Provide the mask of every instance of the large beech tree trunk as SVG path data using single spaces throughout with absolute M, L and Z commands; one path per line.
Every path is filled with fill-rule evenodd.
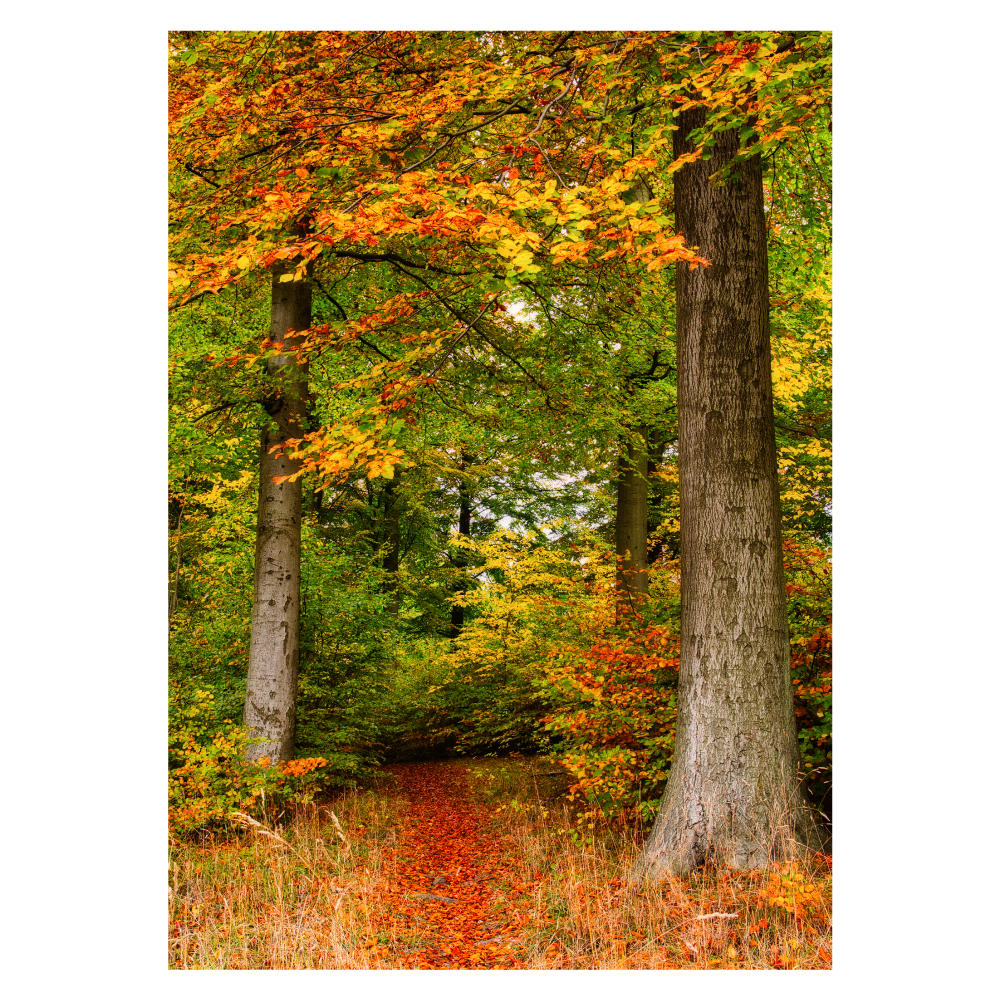
M 266 361 L 270 392 L 264 406 L 271 418 L 261 437 L 259 497 L 249 664 L 244 711 L 244 724 L 249 727 L 252 741 L 246 754 L 249 761 L 266 755 L 272 761 L 292 759 L 294 751 L 297 679 L 299 660 L 300 561 L 302 493 L 301 479 L 275 484 L 274 477 L 288 476 L 299 468 L 300 462 L 270 454 L 271 448 L 304 433 L 307 424 L 308 391 L 306 366 L 295 364 L 294 354 L 281 354 Z M 311 281 L 280 281 L 282 270 L 277 266 L 273 275 L 270 337 L 273 342 L 297 343 L 291 332 L 305 330 L 311 324 Z
M 648 543 L 648 456 L 646 428 L 641 428 L 641 443 L 624 442 L 618 461 L 617 493 L 615 531 L 617 570 L 616 575 L 616 616 L 619 622 L 634 616 L 640 609 L 643 599 L 648 593 L 647 547 Z
M 692 271 L 683 263 L 677 267 L 677 308 L 682 617 L 678 715 L 672 766 L 660 810 L 636 870 L 643 875 L 682 874 L 711 857 L 743 870 L 764 867 L 774 858 L 800 853 L 802 844 L 821 846 L 818 830 L 797 785 L 799 756 L 793 712 L 771 385 L 766 229 L 759 158 L 741 164 L 723 187 L 709 182 L 709 175 L 729 163 L 738 150 L 736 130 L 719 134 L 710 159 L 683 166 L 675 178 L 676 229 L 713 264 Z M 703 109 L 682 112 L 674 146 L 675 156 L 692 149 L 685 136 L 706 122 Z

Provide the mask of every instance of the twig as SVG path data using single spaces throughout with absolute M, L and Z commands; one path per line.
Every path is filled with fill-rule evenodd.
M 213 293 L 212 289 L 207 289 L 178 302 L 176 302 L 168 307 L 168 311 L 172 311 L 182 306 L 187 305 L 209 294 Z
M 297 140 L 290 145 L 287 149 L 279 153 L 263 164 L 250 171 L 247 176 L 253 176 L 279 160 L 283 156 L 287 155 L 304 144 L 304 140 Z
M 574 31 L 570 31 L 564 36 L 548 54 L 549 59 L 554 56 L 576 32 Z
M 481 129 L 502 117 L 518 107 L 519 98 L 517 98 L 491 118 L 454 133 L 449 133 L 445 141 L 434 149 L 430 154 L 416 163 L 400 171 L 400 176 L 416 169 L 431 160 L 439 153 L 448 147 L 456 138 Z
M 372 39 L 364 45 L 359 48 L 354 50 L 347 56 L 331 71 L 331 75 L 343 67 L 355 57 L 377 42 L 387 32 L 383 30 L 376 33 Z
M 329 252 L 333 256 L 357 260 L 364 263 L 393 262 L 420 269 L 424 269 L 451 276 L 464 276 L 472 272 L 465 271 L 461 272 L 450 271 L 427 263 L 421 263 L 409 260 L 393 252 L 381 253 L 363 253 L 354 251 L 332 250 Z
M 204 418 L 222 410 L 239 405 L 239 401 L 234 402 L 228 402 L 213 408 L 200 415 L 191 422 L 197 422 Z
M 452 343 L 441 362 L 436 368 L 432 370 L 426 378 L 430 378 L 434 376 L 445 363 L 458 344 L 468 333 L 496 300 L 496 297 L 490 299 L 477 316 L 472 320 Z
M 533 135 L 540 131 L 542 124 L 549 109 L 567 94 L 574 84 L 575 78 L 572 74 L 572 65 L 570 71 L 571 74 L 570 79 L 563 91 L 547 104 L 543 110 L 535 127 L 529 135 Z
M 559 181 L 564 187 L 568 187 L 565 181 L 552 165 L 547 155 L 539 143 L 534 138 L 529 138 L 528 141 L 536 145 L 552 172 Z
M 218 189 L 221 185 L 196 169 L 189 163 L 184 164 L 185 169 L 216 187 Z
M 339 303 L 328 294 L 318 279 L 314 276 L 313 281 L 319 288 L 322 295 L 336 307 L 345 321 L 349 321 L 346 313 Z M 395 363 L 396 359 L 391 358 L 376 346 L 364 338 L 359 335 L 354 338 L 371 349 L 391 363 Z

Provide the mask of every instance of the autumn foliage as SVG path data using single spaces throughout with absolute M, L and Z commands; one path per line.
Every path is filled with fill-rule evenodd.
M 458 641 L 425 639 L 402 657 L 408 668 L 372 689 L 356 710 L 382 722 L 396 746 L 422 747 L 434 753 L 545 752 L 574 778 L 567 790 L 576 829 L 584 836 L 606 820 L 652 822 L 669 771 L 675 717 L 679 630 L 679 578 L 675 563 L 654 567 L 650 597 L 660 624 L 615 624 L 612 554 L 601 541 L 583 530 L 572 544 L 552 545 L 541 537 L 504 531 L 480 542 L 463 542 L 477 571 L 503 568 L 490 585 L 469 591 L 463 599 L 472 613 Z M 239 761 L 246 734 L 228 720 L 218 720 L 211 691 L 175 688 L 173 752 L 179 765 L 171 771 L 172 816 L 179 831 L 224 823 L 229 808 L 248 808 L 262 787 L 267 795 L 301 801 L 353 773 L 343 751 L 358 753 L 359 745 L 327 744 L 331 749 L 285 766 L 292 771 L 272 778 L 263 769 L 246 770 Z M 829 813 L 832 775 L 831 580 L 828 550 L 788 540 L 785 545 L 795 707 L 804 772 L 812 802 Z M 389 748 L 375 740 L 366 752 L 373 755 Z M 340 769 L 327 769 L 339 750 Z M 306 670 L 306 707 L 312 682 Z
M 552 757 L 576 778 L 568 791 L 568 801 L 582 804 L 579 820 L 592 830 L 596 819 L 634 815 L 643 824 L 654 818 L 661 790 L 668 774 L 676 712 L 675 700 L 679 642 L 665 628 L 645 627 L 623 642 L 611 637 L 586 649 L 563 649 L 551 652 L 541 686 L 554 712 L 542 721 L 555 738 Z
M 712 182 L 721 183 L 749 157 L 764 156 L 773 389 L 794 708 L 805 791 L 814 807 L 832 816 L 831 373 L 831 171 L 830 34 L 822 32 L 170 32 L 169 149 L 170 456 L 169 487 L 171 966 L 178 968 L 829 968 L 831 859 L 820 855 L 755 873 L 711 870 L 642 890 L 629 884 L 629 867 L 659 807 L 673 757 L 681 628 L 675 267 L 711 268 L 711 248 L 692 246 L 674 228 L 673 177 L 687 163 L 709 156 L 723 130 L 740 135 L 738 155 Z M 275 448 L 299 463 L 275 483 L 301 490 L 301 588 L 293 760 L 245 762 L 250 735 L 242 723 L 254 587 L 261 432 L 271 426 L 276 386 L 266 364 L 280 356 L 308 375 L 307 420 Z M 615 597 L 616 486 L 622 452 L 641 438 L 648 447 L 649 594 L 624 614 Z M 311 324 L 289 341 L 270 328 L 272 282 L 311 282 Z M 679 113 L 705 108 L 692 153 L 672 156 Z

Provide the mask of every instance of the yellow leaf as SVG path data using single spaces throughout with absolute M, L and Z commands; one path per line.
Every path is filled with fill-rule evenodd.
M 248 256 L 242 255 L 236 262 L 238 267 L 242 270 L 244 270 L 248 268 L 250 264 L 250 260 Z

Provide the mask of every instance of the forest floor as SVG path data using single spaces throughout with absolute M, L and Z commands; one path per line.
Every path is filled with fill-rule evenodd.
M 312 968 L 397 969 L 828 969 L 832 967 L 831 861 L 827 856 L 765 872 L 700 869 L 691 876 L 639 887 L 626 877 L 640 842 L 636 831 L 608 829 L 583 837 L 561 795 L 569 781 L 540 760 L 486 758 L 390 765 L 372 789 L 347 793 L 219 839 L 207 836 L 199 843 L 175 842 L 171 849 L 169 966 L 184 969 Z

